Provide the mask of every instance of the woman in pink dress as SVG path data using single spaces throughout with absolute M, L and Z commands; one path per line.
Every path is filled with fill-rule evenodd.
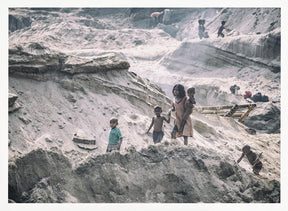
M 174 122 L 175 125 L 172 131 L 171 135 L 173 139 L 183 136 L 184 138 L 184 145 L 188 145 L 188 137 L 192 137 L 193 135 L 192 123 L 191 118 L 189 115 L 184 115 L 185 114 L 185 109 L 187 102 L 186 104 L 187 99 L 185 91 L 184 86 L 180 84 L 176 84 L 173 88 L 173 94 L 175 98 L 172 105 L 172 111 L 175 111 L 175 114 L 176 118 Z M 183 122 L 181 121 L 185 121 L 185 124 L 180 124 Z M 188 119 L 183 119 L 184 116 Z

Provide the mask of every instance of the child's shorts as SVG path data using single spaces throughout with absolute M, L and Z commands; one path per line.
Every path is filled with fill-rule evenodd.
M 160 132 L 153 131 L 153 140 L 154 144 L 159 143 L 160 143 L 163 138 L 164 134 L 164 132 L 162 131 L 158 131 Z
M 106 151 L 107 152 L 111 152 L 115 150 L 118 150 L 118 145 L 114 145 L 108 144 Z
M 263 165 L 261 161 L 260 161 L 253 167 L 253 171 L 255 174 L 259 174 L 260 170 L 261 170 Z

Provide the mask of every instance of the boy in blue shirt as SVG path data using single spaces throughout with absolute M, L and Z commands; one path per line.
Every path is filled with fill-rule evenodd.
M 111 129 L 109 135 L 109 141 L 106 152 L 112 152 L 114 150 L 118 150 L 119 152 L 122 142 L 123 138 L 119 128 L 117 127 L 118 123 L 118 119 L 114 117 L 110 119 L 110 125 Z

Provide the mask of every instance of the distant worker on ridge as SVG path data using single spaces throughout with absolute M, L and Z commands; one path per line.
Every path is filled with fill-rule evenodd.
M 159 22 L 160 24 L 160 16 L 165 12 L 163 11 L 159 12 L 155 12 L 151 13 L 150 17 L 153 18 L 154 23 L 156 26 Z
M 167 25 L 168 24 L 170 23 L 171 13 L 172 15 L 172 10 L 168 9 L 166 9 L 164 10 L 163 19 L 163 24 Z
M 203 19 L 204 20 L 200 19 L 198 21 L 199 24 L 198 29 L 198 34 L 200 39 L 202 39 L 204 36 L 205 30 L 204 23 L 205 25 L 205 20 Z
M 235 84 L 234 85 L 230 87 L 230 90 L 232 94 L 238 95 L 238 90 L 240 90 L 240 87 Z
M 222 21 L 221 24 L 220 28 L 218 30 L 217 36 L 218 35 L 217 37 L 221 36 L 223 38 L 224 37 L 223 30 L 226 28 L 224 26 L 226 22 L 224 21 Z

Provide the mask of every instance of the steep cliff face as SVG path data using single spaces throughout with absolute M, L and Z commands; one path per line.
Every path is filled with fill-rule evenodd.
M 79 148 L 72 141 L 73 136 L 78 130 L 83 131 L 86 136 L 96 140 L 98 149 L 96 153 L 104 152 L 107 142 L 109 126 L 109 119 L 113 116 L 117 116 L 121 125 L 130 124 L 133 132 L 126 136 L 126 143 L 140 145 L 136 143 L 134 135 L 139 138 L 144 134 L 146 125 L 144 115 L 148 115 L 156 104 L 167 109 L 171 103 L 162 90 L 157 86 L 131 72 L 127 71 L 129 67 L 129 63 L 113 54 L 108 54 L 92 58 L 85 58 L 74 56 L 68 56 L 60 53 L 50 52 L 48 48 L 40 47 L 44 50 L 34 54 L 35 50 L 30 46 L 26 49 L 18 46 L 18 50 L 11 49 L 9 57 L 9 91 L 18 95 L 17 102 L 23 108 L 9 115 L 9 136 L 11 151 L 10 156 L 26 151 L 30 151 L 35 142 L 48 148 L 59 147 L 68 151 Z M 135 126 L 131 122 L 140 121 L 141 125 L 135 132 Z
M 175 23 L 175 28 L 178 28 L 176 38 L 180 40 L 184 40 L 188 38 L 193 39 L 198 38 L 198 19 L 205 19 L 205 28 L 211 38 L 217 37 L 218 30 L 221 25 L 221 21 L 225 21 L 225 28 L 224 32 L 225 36 L 231 36 L 265 34 L 269 33 L 281 27 L 281 8 L 267 8 L 263 7 L 261 8 L 214 8 L 206 9 L 202 10 L 201 8 L 194 9 L 186 14 L 185 18 L 180 21 L 179 24 Z
M 281 54 L 280 56 L 281 42 L 281 38 L 280 29 L 275 29 L 274 31 L 267 33 L 259 35 L 254 35 L 240 36 L 235 39 L 228 39 L 223 42 L 213 42 L 213 46 L 219 47 L 221 49 L 232 53 L 241 57 L 247 58 L 251 59 L 251 61 L 255 62 L 255 66 L 259 65 L 265 67 L 269 69 L 274 73 L 280 72 L 280 62 Z

